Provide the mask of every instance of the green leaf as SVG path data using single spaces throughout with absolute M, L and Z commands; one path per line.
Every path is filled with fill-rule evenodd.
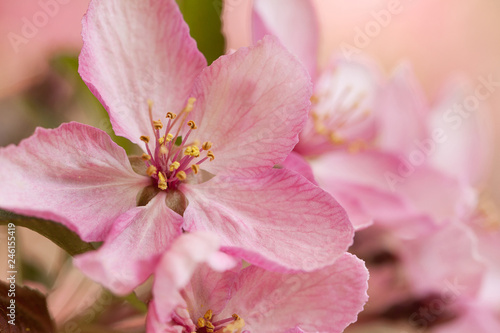
M 83 253 L 88 251 L 95 250 L 95 248 L 91 243 L 87 243 L 81 240 L 77 234 L 61 224 L 47 220 L 15 214 L 4 210 L 0 210 L 0 225 L 7 225 L 11 223 L 15 224 L 16 226 L 25 227 L 36 232 L 49 239 L 72 256 Z
M 132 293 L 122 298 L 125 300 L 138 311 L 141 313 L 147 313 L 148 309 L 147 305 L 142 301 L 139 299 L 135 293 L 136 292 L 132 292 Z
M 175 141 L 175 145 L 177 146 L 180 146 L 182 143 L 182 136 L 178 136 Z
M 191 35 L 197 42 L 198 48 L 204 55 L 209 65 L 220 56 L 225 53 L 225 39 L 222 33 L 222 28 L 221 17 L 223 0 L 177 0 L 177 2 L 186 22 L 189 26 Z

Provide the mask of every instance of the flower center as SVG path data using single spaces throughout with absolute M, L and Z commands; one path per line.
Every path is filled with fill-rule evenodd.
M 151 122 L 155 136 L 154 141 L 148 136 L 141 136 L 140 138 L 145 144 L 147 153 L 143 153 L 142 158 L 146 162 L 147 174 L 156 182 L 159 189 L 164 190 L 177 188 L 180 183 L 185 180 L 190 173 L 197 174 L 200 169 L 200 165 L 207 160 L 212 161 L 215 157 L 212 151 L 209 150 L 213 144 L 209 141 L 200 144 L 198 140 L 188 141 L 191 133 L 198 128 L 193 120 L 186 121 L 189 114 L 193 109 L 196 98 L 189 98 L 187 104 L 178 116 L 170 111 L 166 116 L 168 120 L 163 133 L 162 130 L 164 126 L 161 120 L 152 120 L 152 113 L 153 103 L 148 100 L 148 105 Z M 187 125 L 187 131 L 184 137 L 181 135 L 186 129 Z
M 347 146 L 348 150 L 355 152 L 366 147 L 366 143 L 362 140 L 352 140 L 352 138 L 346 137 L 347 133 L 352 127 L 360 126 L 369 117 L 371 112 L 361 107 L 366 95 L 362 94 L 354 94 L 351 87 L 347 86 L 339 92 L 337 97 L 329 96 L 330 93 L 325 93 L 312 96 L 311 100 L 313 109 L 311 112 L 315 132 L 325 137 L 333 146 Z M 315 109 L 321 108 L 320 113 Z
M 213 314 L 212 310 L 208 310 L 205 314 L 204 317 L 200 317 L 197 322 L 197 326 L 196 333 L 250 333 L 250 331 L 241 331 L 245 325 L 244 320 L 236 314 L 234 314 L 229 318 L 224 319 L 216 321 L 213 321 Z

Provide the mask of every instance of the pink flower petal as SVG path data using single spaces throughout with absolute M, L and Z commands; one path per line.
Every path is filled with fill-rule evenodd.
M 164 193 L 160 193 L 145 206 L 133 208 L 117 219 L 109 235 L 100 249 L 80 255 L 75 258 L 75 265 L 90 277 L 115 293 L 123 295 L 129 293 L 146 279 L 153 272 L 159 257 L 172 242 L 177 237 L 181 234 L 182 217 L 167 207 Z
M 314 178 L 313 172 L 308 162 L 299 154 L 293 151 L 292 151 L 281 165 L 284 168 L 294 171 L 299 174 L 303 176 L 307 179 L 313 184 L 317 185 L 316 181 Z
M 345 251 L 352 241 L 353 229 L 342 207 L 329 195 L 303 177 L 290 170 L 282 169 L 272 169 L 251 179 L 242 179 L 217 176 L 207 182 L 196 185 L 185 185 L 182 189 L 190 201 L 184 216 L 187 230 L 207 230 L 216 232 L 221 238 L 222 245 L 225 252 L 244 259 L 251 263 L 274 270 L 296 269 L 309 271 L 331 264 Z
M 191 311 L 191 317 L 195 320 L 203 316 L 209 308 L 216 314 L 221 313 L 231 297 L 235 282 L 237 281 L 238 275 L 241 270 L 240 266 L 233 267 L 233 269 L 227 271 L 221 272 L 214 271 L 209 265 L 202 264 L 195 270 L 189 283 L 184 290 L 185 299 Z
M 128 210 L 136 206 L 136 194 L 150 183 L 149 179 L 134 173 L 124 150 L 113 142 L 105 132 L 89 126 L 77 123 L 69 123 L 52 130 L 38 128 L 32 137 L 24 140 L 17 146 L 13 145 L 0 149 L 0 181 L 2 185 L 0 189 L 0 207 L 18 213 L 56 221 L 61 223 L 78 233 L 84 241 L 103 241 L 116 218 Z
M 252 20 L 253 38 L 254 43 L 261 39 L 266 35 L 273 35 L 279 38 L 285 47 L 300 59 L 311 75 L 314 79 L 317 68 L 317 56 L 319 41 L 318 23 L 314 7 L 311 1 L 307 0 L 255 0 L 253 4 Z
M 425 295 L 429 293 L 440 293 L 444 290 L 454 293 L 454 298 L 475 296 L 481 288 L 481 282 L 486 268 L 477 251 L 476 238 L 470 230 L 461 224 L 449 224 L 426 237 L 421 237 L 414 240 L 407 240 L 400 248 L 402 259 L 414 290 L 421 295 Z
M 267 37 L 254 47 L 241 49 L 230 55 L 221 57 L 202 73 L 194 88 L 197 99 L 193 113 L 198 129 L 191 135 L 201 142 L 208 141 L 213 142 L 214 162 L 204 163 L 202 167 L 211 172 L 223 171 L 241 175 L 249 175 L 261 172 L 283 161 L 298 141 L 298 134 L 305 123 L 310 106 L 310 99 L 312 89 L 309 77 L 305 70 L 295 58 L 284 49 L 274 37 Z M 196 112 L 197 108 L 204 112 Z
M 244 329 L 261 333 L 272 332 L 282 332 L 297 327 L 306 332 L 342 332 L 351 323 L 356 321 L 358 313 L 362 310 L 368 298 L 366 293 L 368 286 L 368 272 L 363 262 L 354 256 L 346 253 L 342 256 L 333 265 L 310 273 L 292 274 L 283 274 L 266 271 L 260 268 L 253 266 L 244 269 L 240 275 L 230 300 L 220 317 L 225 318 L 235 313 L 244 319 L 246 325 Z
M 154 101 L 153 119 L 164 119 L 167 112 L 179 113 L 184 107 L 194 80 L 206 65 L 203 55 L 197 50 L 196 43 L 189 35 L 189 30 L 174 0 L 112 0 L 108 1 L 93 0 L 83 21 L 83 35 L 84 45 L 80 57 L 80 74 L 91 90 L 107 109 L 116 134 L 127 138 L 138 144 L 140 135 L 152 135 L 152 130 L 147 101 Z
M 354 154 L 340 151 L 334 153 L 326 154 L 319 158 L 312 161 L 313 170 L 321 187 L 333 195 L 346 210 L 351 221 L 357 230 L 370 225 L 374 218 L 377 222 L 407 217 L 414 212 L 413 208 L 399 193 L 391 191 L 385 177 L 385 173 L 393 171 L 398 161 L 389 155 L 373 152 L 366 152 Z
M 304 331 L 297 327 L 290 329 L 285 332 L 286 333 L 305 333 Z
M 171 313 L 176 309 L 176 307 L 185 303 L 183 296 L 179 293 L 182 289 L 187 288 L 189 282 L 193 276 L 200 280 L 200 285 L 207 287 L 211 281 L 216 281 L 221 274 L 214 272 L 206 265 L 199 268 L 201 264 L 210 262 L 219 252 L 219 240 L 215 234 L 205 232 L 183 233 L 172 245 L 170 249 L 165 253 L 157 267 L 155 274 L 155 281 L 153 289 L 153 293 L 156 299 L 155 304 L 158 320 L 162 322 L 169 322 Z M 212 305 L 211 298 L 211 293 L 199 292 L 195 293 L 196 301 L 205 306 Z M 238 262 L 233 260 L 232 267 Z M 218 278 L 207 278 L 212 275 Z M 200 307 L 196 307 L 197 312 Z
M 339 151 L 327 154 L 313 161 L 312 165 L 315 176 L 319 184 L 349 209 L 348 213 L 360 206 L 365 212 L 379 223 L 405 229 L 413 235 L 421 227 L 411 224 L 423 222 L 428 225 L 423 231 L 452 218 L 469 213 L 475 203 L 475 199 L 471 188 L 462 184 L 455 179 L 427 165 L 413 165 L 406 160 L 393 155 L 374 151 L 367 151 L 353 154 Z M 354 221 L 358 227 L 363 226 L 362 218 L 359 222 Z
M 188 252 L 182 251 L 176 255 L 187 260 L 179 260 L 177 256 L 173 262 L 169 260 L 163 261 L 156 274 L 155 286 L 153 292 L 155 298 L 149 305 L 147 324 L 147 332 L 159 333 L 170 332 L 183 332 L 181 324 L 195 330 L 195 324 L 198 318 L 203 317 L 207 310 L 212 310 L 215 316 L 223 310 L 231 295 L 231 290 L 237 278 L 237 269 L 232 270 L 221 273 L 212 270 L 208 265 L 201 263 L 194 265 L 194 261 L 189 259 L 189 255 L 182 256 Z M 189 275 L 179 273 L 175 270 L 188 268 Z M 188 265 L 171 266 L 183 261 Z M 186 282 L 186 278 L 190 278 L 190 282 Z M 202 249 L 203 246 L 194 251 Z

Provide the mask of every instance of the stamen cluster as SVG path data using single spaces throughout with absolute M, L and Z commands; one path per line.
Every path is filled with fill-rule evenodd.
M 160 133 L 164 126 L 161 120 L 152 120 L 152 113 L 153 103 L 148 100 L 149 111 L 151 122 L 155 136 L 153 143 L 148 135 L 139 137 L 145 144 L 147 153 L 142 154 L 142 158 L 146 164 L 147 169 L 146 174 L 155 180 L 159 189 L 166 190 L 169 188 L 176 188 L 191 173 L 197 174 L 200 169 L 200 165 L 207 160 L 213 161 L 215 157 L 210 149 L 212 144 L 209 140 L 200 145 L 199 141 L 188 141 L 192 131 L 198 128 L 193 120 L 186 121 L 188 114 L 194 109 L 195 98 L 189 98 L 187 104 L 178 116 L 170 111 L 166 116 L 168 120 L 163 134 Z M 187 133 L 182 138 L 182 129 L 186 125 L 188 128 Z M 206 151 L 205 157 L 198 161 L 194 161 L 201 156 Z M 154 148 L 150 149 L 150 143 Z
M 203 317 L 200 317 L 197 322 L 197 327 L 196 332 L 199 333 L 215 333 L 219 332 L 228 333 L 239 333 L 248 332 L 242 330 L 245 325 L 244 321 L 241 317 L 236 314 L 234 314 L 229 318 L 224 319 L 216 321 L 213 321 L 213 314 L 212 310 L 208 310 Z
M 315 132 L 328 138 L 333 145 L 343 145 L 347 143 L 345 138 L 340 133 L 348 123 L 350 127 L 357 125 L 366 120 L 370 114 L 370 110 L 361 111 L 360 108 L 361 103 L 365 97 L 362 93 L 353 98 L 349 98 L 352 93 L 352 88 L 349 86 L 341 90 L 339 96 L 335 99 L 335 103 L 334 103 L 328 107 L 336 111 L 333 113 L 319 113 L 314 110 L 320 99 L 318 96 L 314 96 L 310 99 L 313 105 L 313 109 L 311 115 L 314 125 Z M 363 141 L 356 141 L 351 143 L 351 148 L 355 150 L 358 145 L 362 145 Z M 332 99 L 321 96 L 327 100 Z

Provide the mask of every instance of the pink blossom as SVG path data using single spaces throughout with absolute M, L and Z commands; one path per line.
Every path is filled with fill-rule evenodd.
M 84 47 L 80 56 L 80 72 L 85 82 L 106 108 L 116 133 L 144 147 L 142 158 L 132 158 L 130 162 L 123 149 L 113 143 L 107 134 L 95 128 L 77 123 L 65 124 L 54 130 L 37 129 L 34 135 L 15 146 L 0 149 L 1 208 L 19 213 L 57 221 L 77 232 L 84 241 L 105 242 L 99 250 L 83 254 L 75 259 L 75 264 L 87 274 L 113 291 L 122 294 L 129 292 L 150 275 L 161 253 L 184 231 L 209 230 L 221 236 L 222 251 L 243 257 L 248 262 L 278 271 L 293 269 L 309 271 L 332 264 L 343 254 L 352 241 L 353 229 L 344 211 L 331 196 L 295 172 L 273 168 L 285 159 L 297 142 L 310 106 L 311 85 L 306 70 L 273 38 L 266 38 L 255 46 L 221 57 L 208 68 L 174 0 L 94 0 L 83 20 Z
M 377 134 L 374 146 L 356 154 L 337 152 L 320 157 L 312 163 L 318 183 L 335 195 L 341 191 L 347 192 L 347 198 L 358 198 L 362 207 L 367 212 L 365 220 L 371 215 L 378 223 L 399 228 L 412 233 L 417 225 L 424 226 L 440 225 L 454 218 L 466 218 L 473 210 L 476 204 L 477 195 L 473 187 L 481 181 L 487 164 L 487 130 L 480 122 L 481 115 L 478 111 L 463 117 L 454 113 L 456 108 L 465 98 L 467 89 L 455 83 L 449 83 L 437 103 L 429 104 L 421 91 L 409 66 L 400 66 L 379 95 L 377 101 Z M 373 192 L 361 193 L 355 188 L 359 186 L 377 191 L 387 198 L 384 203 L 375 206 L 370 203 Z M 336 196 L 350 213 L 349 203 L 345 204 L 340 194 Z M 361 179 L 354 178 L 354 174 L 359 174 L 360 170 L 366 171 Z M 334 161 L 342 161 L 345 166 L 332 166 Z M 400 223 L 400 216 L 406 216 L 406 223 Z M 343 169 L 336 172 L 331 172 L 337 168 Z M 334 185 L 340 183 L 340 190 Z
M 362 262 L 351 254 L 344 254 L 332 265 L 319 270 L 307 273 L 285 274 L 267 271 L 255 266 L 226 270 L 230 265 L 220 266 L 221 258 L 214 260 L 213 256 L 220 256 L 216 236 L 199 232 L 181 235 L 163 257 L 157 268 L 153 290 L 153 300 L 150 304 L 148 315 L 148 332 L 207 332 L 210 327 L 215 332 L 340 332 L 355 320 L 367 299 L 367 272 Z

